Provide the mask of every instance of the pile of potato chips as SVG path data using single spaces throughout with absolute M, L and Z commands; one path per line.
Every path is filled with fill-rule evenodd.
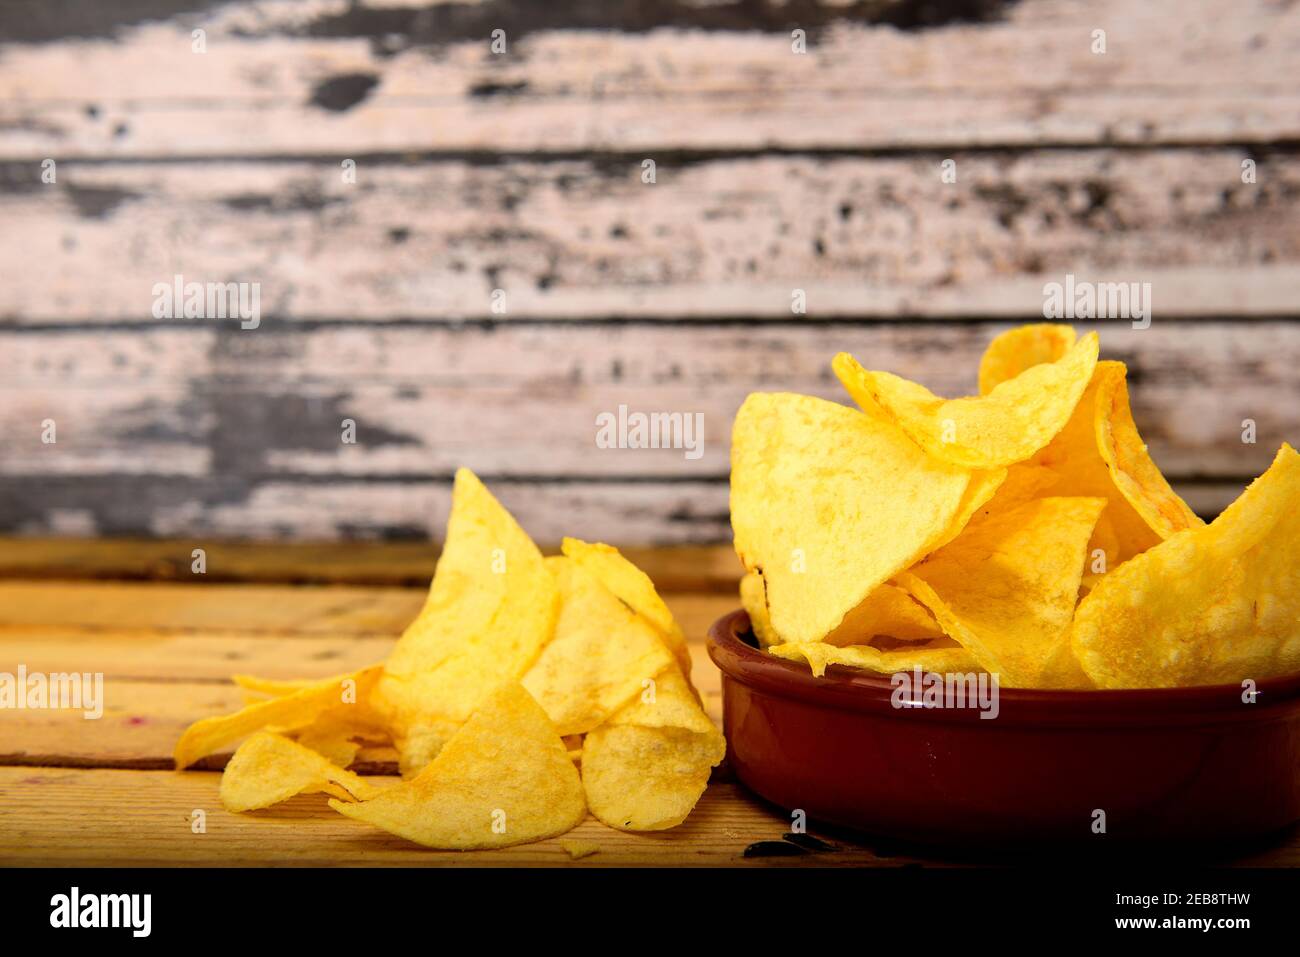
M 752 394 L 737 414 L 732 445 L 731 509 L 736 549 L 747 571 L 740 592 L 760 643 L 776 656 L 807 662 L 818 676 L 832 663 L 880 671 L 991 672 L 1008 688 L 1137 688 L 1232 683 L 1300 672 L 1300 454 L 1284 443 L 1270 468 L 1208 526 L 1174 492 L 1150 458 L 1131 415 L 1123 363 L 1099 360 L 1096 332 L 1077 339 L 1071 326 L 1037 324 L 1011 330 L 993 339 L 979 366 L 979 396 L 947 400 L 891 373 L 866 370 L 848 353 L 835 356 L 833 370 L 859 409 L 795 393 Z
M 447 537 L 426 604 L 384 664 L 324 680 L 288 682 L 236 677 L 250 703 L 236 714 L 199 720 L 176 743 L 175 764 L 180 769 L 243 738 L 221 778 L 221 801 L 232 812 L 263 808 L 299 793 L 324 792 L 336 811 L 426 846 L 448 849 L 498 848 L 562 834 L 584 820 L 588 809 L 606 825 L 627 830 L 659 830 L 679 825 L 697 803 L 726 747 L 689 681 L 690 661 L 683 633 L 647 576 L 610 546 L 565 539 L 562 556 L 546 557 L 473 474 L 462 468 L 456 476 Z M 384 787 L 348 770 L 363 744 L 396 746 L 405 780 Z

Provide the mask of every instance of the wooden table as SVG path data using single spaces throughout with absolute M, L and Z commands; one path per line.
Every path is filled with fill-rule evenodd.
M 100 720 L 87 720 L 76 710 L 0 710 L 0 865 L 532 865 L 895 866 L 912 863 L 950 863 L 831 835 L 839 851 L 795 857 L 744 857 L 745 848 L 759 841 L 780 841 L 789 821 L 781 811 L 753 798 L 722 769 L 685 825 L 656 835 L 619 833 L 590 819 L 563 839 L 594 841 L 598 853 L 572 862 L 558 839 L 488 853 L 433 852 L 347 820 L 329 810 L 322 795 L 303 796 L 262 812 L 234 816 L 219 806 L 217 771 L 227 756 L 209 758 L 204 770 L 171 771 L 171 749 L 180 732 L 194 719 L 235 710 L 241 700 L 228 675 L 240 671 L 277 678 L 324 676 L 381 661 L 422 602 L 436 555 L 428 545 L 210 546 L 206 576 L 190 575 L 189 542 L 0 541 L 0 671 L 104 673 L 106 706 Z M 734 559 L 725 547 L 629 552 L 667 588 L 667 599 L 690 637 L 695 679 L 715 720 L 720 712 L 719 675 L 703 651 L 703 637 L 711 621 L 735 606 Z M 1252 851 L 1235 862 L 1253 865 L 1300 865 L 1300 834 L 1278 845 Z M 363 753 L 363 772 L 393 772 L 392 752 Z M 206 812 L 205 833 L 191 829 L 195 810 Z

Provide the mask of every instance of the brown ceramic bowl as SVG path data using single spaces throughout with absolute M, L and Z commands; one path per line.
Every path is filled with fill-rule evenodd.
M 760 796 L 787 809 L 803 809 L 810 819 L 902 840 L 934 845 L 994 845 L 1120 843 L 1228 843 L 1280 830 L 1300 818 L 1300 675 L 1259 682 L 1257 702 L 1245 705 L 1239 685 L 1116 691 L 1056 691 L 1000 689 L 997 719 L 981 719 L 977 710 L 894 708 L 890 678 L 834 665 L 816 679 L 805 665 L 774 658 L 755 647 L 747 614 L 740 610 L 717 621 L 709 632 L 709 654 L 722 672 L 723 708 L 729 760 L 738 778 Z M 1105 811 L 1106 835 L 1092 833 L 1097 809 Z

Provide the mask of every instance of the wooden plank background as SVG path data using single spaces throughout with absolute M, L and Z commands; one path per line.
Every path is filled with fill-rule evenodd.
M 1154 321 L 1146 331 L 1102 321 L 1104 354 L 1129 362 L 1135 411 L 1155 457 L 1198 511 L 1212 516 L 1267 464 L 1280 441 L 1300 441 L 1300 88 L 1300 7 L 1268 0 L 950 0 L 509 4 L 408 0 L 100 3 L 56 0 L 0 6 L 0 532 L 34 535 L 310 540 L 438 538 L 455 467 L 476 469 L 542 543 L 570 533 L 634 546 L 727 541 L 727 438 L 734 409 L 755 388 L 838 395 L 828 360 L 840 348 L 953 395 L 971 390 L 982 344 L 1006 324 L 1041 317 L 1043 284 L 1065 278 L 1152 282 Z M 260 282 L 264 318 L 256 331 L 226 321 L 153 319 L 151 287 L 180 273 L 190 280 Z M 595 415 L 619 407 L 704 415 L 704 454 L 597 449 Z M 341 420 L 357 422 L 357 445 L 340 443 Z M 806 292 L 808 315 L 791 315 L 792 290 Z M 43 420 L 56 420 L 58 444 L 41 444 Z M 939 181 L 942 160 L 956 160 L 957 183 Z M 1257 445 L 1240 441 L 1245 418 L 1257 422 Z M 807 31 L 807 53 L 791 52 L 793 29 Z M 1106 30 L 1106 54 L 1090 52 L 1096 29 Z M 495 29 L 505 30 L 506 53 L 488 49 Z M 205 30 L 206 53 L 192 52 L 192 30 Z M 56 183 L 41 181 L 44 159 L 56 161 Z M 356 183 L 343 182 L 341 163 L 356 161 Z M 1256 163 L 1256 183 L 1242 183 L 1244 160 Z M 641 181 L 645 159 L 656 162 L 655 183 Z

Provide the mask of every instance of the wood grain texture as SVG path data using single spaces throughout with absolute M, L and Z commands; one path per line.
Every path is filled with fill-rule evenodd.
M 1106 0 L 1084 5 L 1063 0 L 955 5 L 989 9 L 986 22 L 939 24 L 943 29 L 905 29 L 871 12 L 890 7 L 915 15 L 922 4 L 690 4 L 665 1 L 647 4 L 431 4 L 386 18 L 320 5 L 293 23 L 266 22 L 248 10 L 121 27 L 119 44 L 79 39 L 10 47 L 0 61 L 0 122 L 12 157 L 359 154 L 422 151 L 645 151 L 747 149 L 1130 143 L 1268 142 L 1300 135 L 1300 95 L 1284 78 L 1293 66 L 1300 23 L 1293 6 L 1260 0 L 1225 6 L 1216 0 Z M 790 29 L 803 26 L 813 33 L 807 55 L 792 54 Z M 508 51 L 494 57 L 487 38 L 495 28 L 507 31 Z M 191 53 L 191 28 L 208 29 L 206 54 Z M 1106 54 L 1091 53 L 1092 30 L 1107 30 Z
M 335 585 L 326 587 L 242 584 L 100 581 L 0 580 L 0 632 L 9 640 L 37 639 L 48 630 L 80 631 L 90 638 L 125 633 L 178 637 L 211 631 L 225 636 L 235 632 L 275 639 L 325 638 L 347 640 L 380 637 L 396 638 L 422 608 L 428 588 L 391 588 Z M 711 622 L 739 604 L 735 592 L 663 592 L 690 640 L 702 641 Z M 302 646 L 289 646 L 284 653 L 296 658 Z M 318 673 L 325 676 L 339 670 L 328 667 Z M 182 670 L 182 677 L 201 676 Z
M 651 326 L 451 328 L 321 328 L 223 336 L 204 329 L 59 333 L 34 341 L 25 333 L 0 333 L 0 433 L 9 439 L 2 468 L 5 474 L 78 477 L 127 475 L 256 480 L 303 477 L 446 479 L 460 466 L 503 479 L 544 477 L 726 479 L 732 418 L 750 391 L 796 391 L 846 403 L 851 401 L 829 369 L 836 352 L 850 351 L 867 366 L 919 380 L 940 395 L 974 394 L 980 353 L 1005 323 L 962 326 Z M 1281 441 L 1300 438 L 1300 409 L 1281 398 L 1300 394 L 1300 325 L 1286 321 L 1170 323 L 1157 320 L 1145 331 L 1123 323 L 1075 323 L 1081 331 L 1100 326 L 1103 357 L 1125 361 L 1135 417 L 1159 465 L 1174 478 L 1254 475 L 1268 464 Z M 622 406 L 631 411 L 703 416 L 698 458 L 686 448 L 622 449 L 598 446 L 598 417 Z M 57 444 L 42 442 L 42 423 L 48 417 L 59 427 Z M 1256 422 L 1256 443 L 1242 443 L 1242 419 Z M 345 442 L 343 422 L 355 422 L 355 442 Z
M 744 857 L 744 849 L 755 841 L 778 841 L 789 828 L 789 818 L 777 809 L 753 798 L 738 784 L 713 783 L 685 823 L 670 831 L 635 834 L 613 830 L 590 818 L 561 838 L 489 852 L 442 852 L 427 850 L 345 819 L 329 809 L 322 795 L 299 796 L 265 811 L 232 815 L 220 808 L 216 773 L 191 772 L 10 768 L 0 768 L 0 866 L 329 866 L 586 867 L 646 866 L 777 867 L 898 867 L 906 865 L 947 866 L 955 862 L 921 850 L 811 827 L 811 832 L 834 844 L 837 851 L 793 858 Z M 1249 849 L 1213 863 L 1247 866 L 1291 867 L 1300 865 L 1300 837 L 1292 835 L 1279 844 Z M 559 841 L 591 841 L 600 848 L 595 855 L 573 862 Z M 1012 863 L 1014 858 L 957 856 L 958 864 Z M 195 809 L 206 813 L 206 833 L 196 834 L 190 829 Z
M 867 364 L 922 380 L 943 395 L 971 393 L 980 351 L 1002 324 L 965 325 L 567 326 L 316 328 L 223 336 L 207 330 L 0 332 L 0 431 L 10 439 L 1 472 L 0 526 L 32 533 L 194 536 L 196 547 L 221 537 L 325 539 L 382 535 L 439 540 L 448 507 L 451 474 L 462 464 L 478 471 L 537 540 L 553 546 L 565 535 L 658 544 L 728 541 L 726 481 L 732 416 L 750 390 L 795 391 L 846 401 L 828 363 L 839 349 L 855 353 Z M 1140 331 L 1121 323 L 1103 324 L 1104 355 L 1128 362 L 1135 414 L 1156 460 L 1197 509 L 1213 516 L 1268 464 L 1279 443 L 1300 438 L 1300 411 L 1283 397 L 1300 393 L 1300 326 L 1287 322 L 1162 323 Z M 597 415 L 620 407 L 702 416 L 703 442 L 698 459 L 679 449 L 608 449 L 596 447 Z M 58 443 L 40 441 L 46 419 L 58 423 Z M 1256 422 L 1256 443 L 1242 444 L 1242 422 Z M 356 422 L 356 444 L 342 442 L 342 423 Z
M 790 821 L 779 811 L 752 798 L 735 784 L 712 784 L 686 823 L 670 831 L 635 834 L 610 829 L 591 818 L 563 837 L 501 850 L 477 852 L 441 852 L 429 850 L 348 820 L 329 809 L 322 795 L 299 796 L 265 811 L 242 814 L 225 813 L 218 798 L 219 775 L 209 772 L 91 770 L 0 767 L 0 866 L 494 866 L 498 867 L 541 866 L 789 866 L 813 862 L 817 866 L 899 866 L 919 860 L 882 845 L 879 850 L 834 838 L 840 851 L 801 858 L 744 858 L 744 849 L 755 840 L 780 840 Z M 600 849 L 595 855 L 573 862 L 559 841 L 593 841 Z M 193 834 L 190 825 L 196 809 L 206 812 L 206 834 Z M 1275 851 L 1268 860 L 1288 861 L 1295 849 Z
M 30 581 L 0 582 L 0 670 L 12 670 L 19 661 L 35 671 L 104 670 L 107 706 L 103 718 L 91 721 L 72 711 L 0 710 L 0 866 L 199 866 L 276 865 L 567 866 L 574 863 L 556 840 L 482 854 L 432 852 L 344 820 L 331 812 L 320 796 L 304 796 L 252 815 L 229 815 L 220 808 L 216 773 L 167 771 L 175 738 L 191 720 L 238 708 L 241 694 L 223 678 L 231 670 L 253 670 L 273 677 L 322 676 L 380 658 L 422 596 L 419 589 Z M 840 848 L 834 853 L 792 858 L 744 857 L 744 849 L 756 841 L 779 840 L 790 818 L 733 784 L 723 767 L 684 826 L 662 833 L 625 834 L 588 820 L 564 838 L 596 842 L 600 851 L 575 866 L 888 866 L 992 861 L 920 851 L 812 828 Z M 720 675 L 704 656 L 699 636 L 709 621 L 735 604 L 733 596 L 680 592 L 665 596 L 691 639 L 695 680 L 715 721 L 719 711 Z M 1241 865 L 1294 866 L 1300 862 L 1300 833 L 1220 861 Z M 361 773 L 392 772 L 392 751 L 375 748 L 361 754 Z M 206 832 L 196 835 L 190 827 L 195 809 L 206 813 Z M 205 765 L 220 768 L 227 756 L 215 754 Z
M 340 584 L 426 588 L 436 568 L 437 548 L 426 542 L 219 542 L 205 547 L 207 564 L 202 580 L 208 583 Z M 192 570 L 192 543 L 182 541 L 146 539 L 0 538 L 0 579 L 154 581 L 196 581 L 198 577 Z M 730 545 L 620 549 L 625 556 L 650 576 L 661 591 L 736 594 L 741 565 Z
M 726 439 L 735 407 L 754 388 L 837 394 L 826 363 L 841 347 L 953 395 L 970 390 L 977 353 L 998 324 L 1039 317 L 1046 281 L 1150 281 L 1156 324 L 1145 334 L 1106 322 L 1106 348 L 1132 365 L 1135 409 L 1155 456 L 1198 512 L 1216 514 L 1297 430 L 1295 302 L 1300 298 L 1300 95 L 1289 79 L 1300 60 L 1300 11 L 1268 0 L 923 3 L 912 0 L 527 4 L 386 0 L 108 6 L 72 0 L 11 6 L 0 43 L 0 385 L 0 530 L 33 534 L 283 539 L 439 538 L 453 469 L 465 464 L 484 474 L 537 540 L 553 545 L 564 533 L 643 546 L 726 541 Z M 263 325 L 238 333 L 233 322 L 152 318 L 153 285 L 179 274 L 193 281 L 258 282 Z M 705 455 L 595 449 L 594 416 L 619 407 L 704 415 Z M 338 441 L 343 418 L 359 423 L 357 446 Z M 38 442 L 45 418 L 60 427 L 56 448 Z M 808 53 L 791 51 L 792 29 L 808 30 Z M 487 36 L 502 28 L 509 51 L 494 56 Z M 1245 418 L 1257 422 L 1258 445 L 1240 443 Z M 939 162 L 957 162 L 957 183 L 940 182 Z M 44 158 L 58 160 L 57 182 L 40 181 Z M 192 29 L 206 30 L 207 53 L 191 52 Z M 807 294 L 807 315 L 791 314 L 793 290 Z M 356 184 L 342 181 L 342 160 L 358 161 Z M 641 182 L 642 160 L 656 160 L 656 182 Z M 1106 30 L 1106 53 L 1091 53 L 1094 29 Z
M 92 720 L 73 710 L 0 710 L 0 764 L 83 767 L 167 768 L 178 736 L 194 720 L 239 709 L 242 694 L 228 679 L 235 672 L 274 678 L 322 678 L 355 670 L 385 660 L 396 639 L 423 605 L 426 589 L 347 586 L 304 586 L 0 580 L 0 671 L 15 675 L 20 664 L 30 673 L 99 673 L 103 675 L 103 716 Z M 693 677 L 711 716 L 720 720 L 720 678 L 704 652 L 703 639 L 711 623 L 740 604 L 735 593 L 665 593 L 665 598 L 687 634 L 694 664 Z M 378 749 L 362 755 L 363 768 L 389 770 L 396 766 L 390 750 Z M 230 754 L 228 750 L 205 760 L 201 766 L 221 768 Z
M 355 184 L 344 183 L 336 162 L 61 163 L 57 183 L 41 184 L 38 167 L 10 164 L 11 184 L 0 179 L 0 255 L 13 266 L 0 290 L 0 313 L 11 325 L 115 322 L 153 324 L 154 284 L 174 281 L 258 283 L 263 326 L 238 338 L 252 338 L 297 320 L 452 320 L 705 319 L 1022 318 L 1042 316 L 1044 285 L 1071 273 L 1086 281 L 1150 281 L 1155 318 L 1289 315 L 1300 295 L 1300 158 L 1288 149 L 1261 155 L 1231 148 L 927 153 L 885 157 L 761 156 L 660 161 L 655 184 L 642 183 L 640 162 L 596 159 L 382 162 L 362 166 Z M 236 320 L 163 320 L 163 328 L 195 326 L 234 332 Z M 1242 183 L 1242 161 L 1257 161 L 1255 183 Z M 940 181 L 943 160 L 956 162 L 956 183 Z M 791 312 L 796 288 L 805 294 L 805 312 Z

